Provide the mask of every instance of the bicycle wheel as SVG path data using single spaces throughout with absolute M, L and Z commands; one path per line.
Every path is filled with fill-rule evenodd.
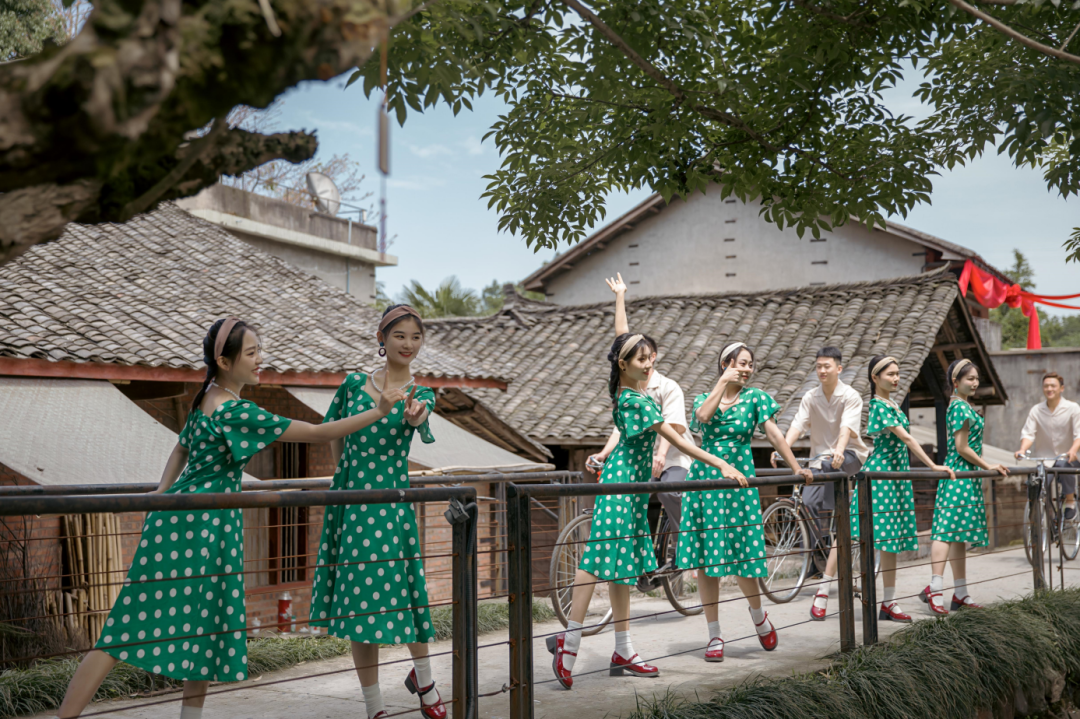
M 763 513 L 763 525 L 766 553 L 767 577 L 758 579 L 760 589 L 773 603 L 787 603 L 798 595 L 808 576 L 812 560 L 811 553 L 811 535 L 804 519 L 798 514 L 792 501 L 785 499 L 771 504 Z
M 687 588 L 685 578 L 685 573 L 677 568 L 678 527 L 672 523 L 670 517 L 665 517 L 664 526 L 657 543 L 657 550 L 660 580 L 669 601 L 674 609 L 685 616 L 694 616 L 702 613 L 703 608 L 699 603 L 695 605 L 692 601 L 686 601 Z
M 1074 560 L 1080 550 L 1080 515 L 1074 515 L 1073 519 L 1069 520 L 1065 519 L 1064 514 L 1064 508 L 1062 505 L 1059 509 L 1060 522 L 1059 526 L 1058 539 L 1061 550 L 1066 560 Z
M 572 597 L 576 574 L 590 534 L 592 518 L 591 514 L 583 514 L 570 521 L 558 536 L 557 545 L 553 548 L 549 573 L 549 580 L 552 588 L 551 598 L 553 608 L 562 625 L 567 627 L 571 611 Z M 609 623 L 612 617 L 610 605 L 598 622 L 588 620 L 584 623 L 591 626 L 581 631 L 583 635 L 590 636 L 599 632 Z
M 1029 499 L 1025 504 L 1024 515 L 1023 535 L 1025 551 L 1028 561 L 1033 564 L 1032 549 L 1035 541 L 1041 542 L 1043 560 L 1045 561 L 1050 545 L 1050 519 L 1041 499 L 1034 507 Z M 1036 516 L 1035 512 L 1044 512 L 1041 530 L 1041 537 L 1035 538 L 1035 532 L 1034 521 Z

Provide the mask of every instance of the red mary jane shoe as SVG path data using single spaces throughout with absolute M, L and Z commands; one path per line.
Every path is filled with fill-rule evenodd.
M 421 714 L 428 719 L 445 719 L 447 715 L 445 707 L 436 689 L 436 693 L 438 698 L 434 704 L 425 704 L 422 697 L 434 689 L 435 685 L 434 680 L 430 686 L 423 688 L 418 688 L 416 684 L 415 668 L 410 671 L 404 682 L 406 687 L 411 693 L 420 697 L 421 703 Z
M 388 714 L 385 710 L 377 713 L 376 714 L 372 719 L 386 719 L 390 716 Z
M 573 679 L 571 675 L 571 671 L 564 667 L 563 660 L 563 655 L 578 656 L 573 652 L 569 652 L 564 649 L 565 634 L 560 634 L 547 637 L 546 644 L 548 649 L 553 655 L 552 668 L 559 683 L 566 689 L 572 689 Z
M 984 607 L 972 601 L 970 596 L 960 599 L 959 599 L 954 595 L 951 602 L 951 610 L 956 611 L 960 609 L 980 609 Z
M 827 611 L 827 607 L 818 608 L 816 604 L 816 598 L 820 596 L 823 597 L 828 598 L 828 594 L 816 594 L 810 608 L 810 618 L 814 621 L 825 621 Z
M 898 605 L 894 603 L 887 605 L 883 603 L 880 608 L 879 615 L 879 621 L 891 621 L 901 623 L 912 623 L 913 618 L 899 609 Z
M 769 651 L 775 650 L 778 645 L 778 635 L 774 627 L 771 631 L 764 635 L 758 634 L 759 641 L 764 650 Z M 755 623 L 755 627 L 759 627 L 769 621 L 767 611 L 761 623 Z
M 949 611 L 945 609 L 943 603 L 939 606 L 934 603 L 932 597 L 942 597 L 941 592 L 931 593 L 929 585 L 919 594 L 920 600 L 927 604 L 932 613 L 940 615 L 948 615 Z
M 718 636 L 711 639 L 705 654 L 705 662 L 724 662 L 724 640 Z
M 621 676 L 625 673 L 629 673 L 631 676 L 650 677 L 654 677 L 659 676 L 659 671 L 657 667 L 645 664 L 640 661 L 640 657 L 636 654 L 629 659 L 625 659 L 616 652 L 612 655 L 609 671 L 609 676 Z

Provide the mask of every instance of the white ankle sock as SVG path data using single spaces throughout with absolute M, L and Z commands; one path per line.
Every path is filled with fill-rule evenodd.
M 621 632 L 615 631 L 616 644 L 615 651 L 621 658 L 629 660 L 634 656 L 635 652 L 633 649 L 629 631 Z
M 894 599 L 895 595 L 895 587 L 883 587 L 883 595 L 882 602 L 883 606 L 888 606 L 895 603 Z
M 364 699 L 368 719 L 373 719 L 376 714 L 384 710 L 383 700 L 381 694 L 380 686 L 377 682 L 375 685 L 367 686 L 361 686 Z
M 830 598 L 835 594 L 837 586 L 836 577 L 823 574 L 822 579 L 824 583 L 819 590 L 820 591 L 825 590 Z
M 750 607 L 751 616 L 754 623 L 757 634 L 763 636 L 771 632 L 773 629 L 771 621 L 766 621 L 767 617 L 765 610 L 760 608 L 756 609 Z
M 954 587 L 953 591 L 954 595 L 957 599 L 963 599 L 970 596 L 967 589 L 966 578 L 954 578 Z
M 720 638 L 722 637 L 720 622 L 716 621 L 714 622 L 708 622 L 708 629 L 709 639 Z
M 181 705 L 180 719 L 201 719 L 202 711 L 202 707 L 194 707 L 183 705 Z
M 570 620 L 568 622 L 567 629 L 564 640 L 564 651 L 571 652 L 575 655 L 564 655 L 563 660 L 563 665 L 566 670 L 571 671 L 576 661 L 576 655 L 579 650 L 582 636 L 581 631 L 583 624 Z
M 937 593 L 943 591 L 943 576 L 939 575 L 932 575 L 929 587 L 931 593 Z
M 413 658 L 416 675 L 417 690 L 421 690 L 427 687 L 432 686 L 431 690 L 420 696 L 424 705 L 431 705 L 437 703 L 439 699 L 439 695 L 434 688 L 430 662 L 430 657 Z
M 821 609 L 827 608 L 828 600 L 831 595 L 834 585 L 834 577 L 823 574 L 822 579 L 823 583 L 819 584 L 813 600 L 813 604 L 816 608 Z

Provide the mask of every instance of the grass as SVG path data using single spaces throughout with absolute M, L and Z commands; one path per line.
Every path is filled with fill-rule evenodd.
M 1080 682 L 1080 589 L 1044 593 L 980 610 L 955 613 L 946 618 L 922 621 L 893 635 L 890 641 L 838 657 L 825 671 L 782 678 L 754 678 L 703 702 L 670 695 L 641 703 L 629 719 L 785 719 L 804 716 L 813 719 L 928 719 L 942 717 L 975 718 L 977 708 L 990 710 L 1013 699 L 1018 690 L 1036 688 L 1041 691 L 1051 676 L 1064 674 L 1070 687 Z
M 79 663 L 77 658 L 40 660 L 29 668 L 0 671 L 0 719 L 46 711 L 58 707 Z M 284 669 L 301 663 L 343 656 L 350 652 L 350 641 L 322 634 L 321 636 L 294 638 L 267 636 L 248 639 L 248 671 L 251 676 Z M 110 673 L 95 696 L 95 701 L 126 697 L 180 686 L 182 682 L 153 674 L 121 662 Z M 482 634 L 506 629 L 509 625 L 509 605 L 504 602 L 486 602 L 478 606 L 478 631 Z M 450 640 L 452 631 L 452 607 L 432 608 L 431 614 L 437 641 Z M 547 600 L 536 599 L 533 604 L 534 622 L 548 621 L 556 617 Z

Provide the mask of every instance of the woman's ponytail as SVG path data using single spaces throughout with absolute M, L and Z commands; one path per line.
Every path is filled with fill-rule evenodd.
M 194 399 L 191 406 L 191 410 L 198 408 L 210 386 L 217 375 L 218 369 L 217 358 L 213 356 L 219 331 L 226 320 L 221 318 L 212 325 L 203 341 L 203 360 L 206 367 L 206 375 L 201 387 Z M 237 321 L 233 327 L 223 346 L 222 356 L 234 360 L 242 348 L 242 339 L 248 326 L 243 321 Z

